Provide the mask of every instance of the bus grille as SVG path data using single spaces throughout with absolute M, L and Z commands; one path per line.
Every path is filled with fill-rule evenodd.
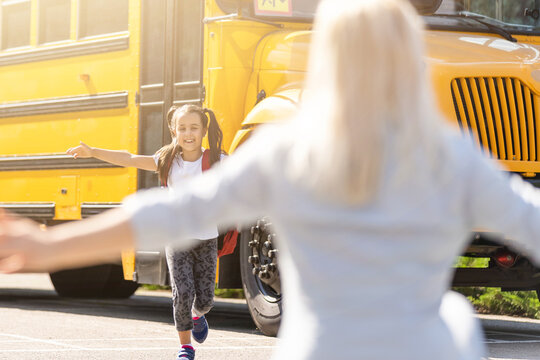
M 473 78 L 459 78 L 452 80 L 451 86 L 453 100 L 458 122 L 462 133 L 469 136 L 479 143 L 484 151 L 490 153 L 491 157 L 502 160 L 531 161 L 540 161 L 540 98 L 518 79 L 506 77 L 477 77 Z

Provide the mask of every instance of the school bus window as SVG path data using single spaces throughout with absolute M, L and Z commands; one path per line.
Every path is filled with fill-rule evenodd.
M 155 26 L 155 24 L 163 24 L 163 14 L 165 14 L 166 5 L 164 0 L 143 0 L 142 5 L 141 57 L 141 81 L 143 85 L 154 84 L 159 84 L 163 83 L 163 63 L 165 43 L 165 26 Z
M 540 25 L 540 19 L 536 18 L 534 10 L 539 10 L 540 6 L 540 0 L 523 0 L 519 1 L 513 0 L 443 0 L 436 14 L 479 16 L 504 28 L 508 31 L 527 31 L 536 30 Z
M 180 55 L 176 57 L 176 67 L 175 82 L 196 81 L 200 79 L 200 66 L 202 49 L 201 48 L 201 23 L 202 15 L 199 0 L 188 0 L 180 3 L 178 7 L 177 19 L 179 20 L 179 26 L 177 32 L 177 36 L 179 48 L 177 52 Z
M 2 49 L 16 48 L 30 45 L 30 32 L 31 10 L 31 4 L 29 0 L 27 1 L 19 1 L 15 2 L 11 1 L 4 1 L 1 8 L 2 14 Z
M 310 21 L 313 17 L 320 0 L 217 0 L 218 4 L 222 10 L 229 13 L 241 11 L 244 12 L 248 11 L 252 13 L 252 15 L 264 17 L 305 19 Z
M 520 1 L 512 0 L 477 0 L 472 2 L 463 1 L 463 7 L 470 12 L 478 13 L 509 24 L 524 25 L 534 26 L 538 25 L 534 18 L 525 15 L 525 9 L 538 9 L 538 0 L 524 0 Z
M 79 5 L 79 38 L 81 38 L 119 32 L 128 30 L 128 0 L 80 0 Z
M 39 43 L 43 43 L 54 42 L 64 40 L 68 40 L 70 36 L 71 4 L 71 0 L 40 0 L 39 5 L 39 33 L 38 35 Z
M 228 14 L 232 13 L 236 13 L 240 11 L 247 14 L 248 13 L 252 12 L 252 0 L 239 1 L 237 0 L 217 0 L 217 3 L 221 10 Z

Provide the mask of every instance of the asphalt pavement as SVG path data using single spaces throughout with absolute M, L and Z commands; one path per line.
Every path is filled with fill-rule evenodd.
M 8 276 L 0 275 L 0 360 L 65 360 L 69 359 L 102 360 L 174 359 L 179 346 L 172 319 L 172 306 L 169 291 L 140 291 L 128 299 L 114 299 L 106 300 L 61 298 L 56 295 L 46 274 L 28 274 Z M 210 326 L 209 336 L 203 345 L 196 344 L 197 360 L 219 359 L 224 360 L 262 360 L 270 357 L 278 342 L 276 338 L 264 336 L 255 326 L 249 314 L 245 300 L 217 299 L 215 307 L 207 316 Z
M 174 359 L 178 343 L 172 320 L 170 292 L 138 290 L 130 299 L 114 300 L 71 299 L 56 296 L 47 274 L 24 274 L 20 275 L 0 275 L 0 360 L 62 360 L 66 359 L 101 360 Z M 213 359 L 228 360 L 258 360 L 269 359 L 279 340 L 260 333 L 253 323 L 244 300 L 216 298 L 216 305 L 208 316 L 211 329 L 209 337 L 205 343 L 197 346 L 197 360 Z M 478 315 L 484 328 L 490 360 L 540 360 L 540 321 L 536 320 L 504 316 Z

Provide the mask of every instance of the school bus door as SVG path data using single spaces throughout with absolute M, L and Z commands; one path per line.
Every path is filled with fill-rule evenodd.
M 173 105 L 195 104 L 200 106 L 203 101 L 202 78 L 203 24 L 204 2 L 199 0 L 143 0 L 141 8 L 141 66 L 139 100 L 140 109 L 139 126 L 139 154 L 153 154 L 163 145 L 170 143 L 171 139 L 166 120 L 167 110 Z M 140 283 L 167 284 L 167 268 L 163 252 L 138 251 L 135 258 L 124 253 L 123 260 L 125 278 L 135 280 Z M 156 174 L 145 171 L 138 171 L 138 189 L 159 186 Z
M 165 118 L 167 111 L 172 105 L 195 104 L 201 105 L 202 101 L 202 42 L 204 2 L 197 0 L 142 0 L 141 13 L 141 64 L 139 100 L 140 110 L 139 133 L 139 154 L 152 154 L 162 146 L 171 142 Z M 156 175 L 146 171 L 139 171 L 138 178 L 138 188 L 155 187 L 158 183 Z

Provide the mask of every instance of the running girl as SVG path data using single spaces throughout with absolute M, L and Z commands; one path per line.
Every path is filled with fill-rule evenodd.
M 202 173 L 205 161 L 210 166 L 220 161 L 224 155 L 221 148 L 222 140 L 222 132 L 212 111 L 193 105 L 186 105 L 180 108 L 173 107 L 169 111 L 167 119 L 173 141 L 159 150 L 152 156 L 136 155 L 128 152 L 103 149 L 91 147 L 82 142 L 79 146 L 68 149 L 67 153 L 77 158 L 93 157 L 117 165 L 158 172 L 161 183 L 172 191 L 180 189 L 185 179 Z M 191 335 L 199 343 L 205 342 L 208 332 L 208 325 L 204 315 L 212 308 L 213 302 L 217 255 L 217 243 L 218 231 L 216 226 L 197 233 L 196 239 L 200 240 L 193 249 L 185 251 L 178 251 L 171 247 L 166 248 L 167 263 L 169 268 L 173 298 L 173 310 L 175 326 L 178 332 L 181 346 L 177 359 L 188 360 L 194 359 L 195 351 L 191 343 Z M 202 141 L 208 132 L 209 150 L 202 149 Z

